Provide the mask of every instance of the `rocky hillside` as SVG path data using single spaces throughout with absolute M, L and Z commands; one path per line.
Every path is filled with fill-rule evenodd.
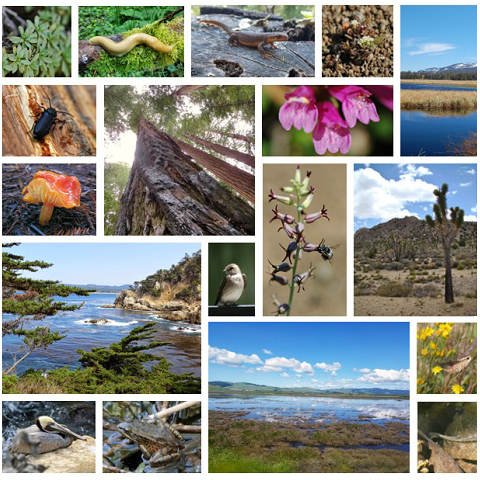
M 392 248 L 392 244 L 396 242 L 404 242 L 405 247 L 409 246 L 418 252 L 435 258 L 441 250 L 440 244 L 436 234 L 428 227 L 425 220 L 421 220 L 415 217 L 411 216 L 402 218 L 395 218 L 387 222 L 376 225 L 371 228 L 360 228 L 354 235 L 355 257 L 362 257 L 369 254 L 373 256 L 373 252 L 381 255 Z M 464 247 L 476 253 L 477 233 L 477 226 L 476 222 L 465 222 L 455 240 L 454 246 Z
M 115 298 L 114 307 L 140 311 L 149 311 L 157 313 L 159 317 L 174 321 L 182 321 L 197 324 L 201 321 L 200 317 L 201 307 L 200 299 L 201 287 L 200 274 L 201 254 L 198 252 L 191 256 L 186 255 L 178 264 L 174 265 L 168 270 L 164 269 L 159 270 L 142 281 L 136 281 L 128 290 L 124 290 Z

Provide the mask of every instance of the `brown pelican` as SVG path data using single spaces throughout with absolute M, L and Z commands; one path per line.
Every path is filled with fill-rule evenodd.
M 23 429 L 17 430 L 10 444 L 9 449 L 10 452 L 29 454 L 41 454 L 63 448 L 69 447 L 75 439 L 86 440 L 64 426 L 57 423 L 50 417 L 46 416 L 41 416 L 35 419 L 35 424 Z

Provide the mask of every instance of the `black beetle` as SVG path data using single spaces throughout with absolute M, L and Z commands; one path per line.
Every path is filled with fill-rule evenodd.
M 37 105 L 43 109 L 39 119 L 35 123 L 32 128 L 33 128 L 33 138 L 36 140 L 40 140 L 49 133 L 52 128 L 52 125 L 54 130 L 57 120 L 58 122 L 57 113 L 60 113 L 68 115 L 73 116 L 67 112 L 58 110 L 56 110 L 52 107 L 50 98 L 44 90 L 44 92 L 49 101 L 49 108 L 45 108 L 45 107 L 37 103 Z

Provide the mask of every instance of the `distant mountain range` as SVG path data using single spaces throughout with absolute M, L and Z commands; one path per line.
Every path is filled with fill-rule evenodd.
M 465 62 L 461 63 L 458 63 L 444 67 L 439 68 L 435 67 L 428 68 L 423 70 L 419 70 L 418 73 L 433 73 L 456 72 L 476 72 L 477 68 L 477 62 Z
M 94 284 L 78 285 L 68 284 L 68 286 L 74 286 L 85 289 L 89 290 L 93 290 L 98 292 L 113 293 L 119 293 L 124 290 L 128 290 L 130 286 L 129 284 L 122 285 L 118 286 L 98 285 Z
M 401 395 L 409 395 L 409 390 L 397 390 L 377 388 L 349 388 L 327 389 L 301 388 L 286 388 L 261 385 L 245 382 L 239 382 L 211 381 L 209 384 L 209 393 L 258 393 L 271 394 L 312 395 L 392 395 L 396 396 Z

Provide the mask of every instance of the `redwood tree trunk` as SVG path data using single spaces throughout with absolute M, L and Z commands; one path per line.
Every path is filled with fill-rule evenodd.
M 192 161 L 167 134 L 159 131 L 141 116 L 139 123 L 135 157 L 128 181 L 121 199 L 114 235 L 254 235 L 254 210 L 250 205 L 221 185 L 211 176 Z
M 187 133 L 183 133 L 185 137 L 193 141 L 211 149 L 229 158 L 232 158 L 249 166 L 255 169 L 255 157 L 251 155 L 234 150 L 229 148 L 206 140 Z

